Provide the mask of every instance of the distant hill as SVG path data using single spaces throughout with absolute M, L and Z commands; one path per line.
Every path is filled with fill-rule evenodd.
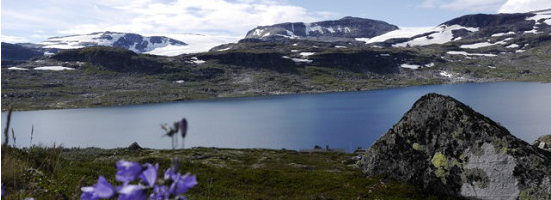
M 382 21 L 353 17 L 345 17 L 338 20 L 323 21 L 310 23 L 297 22 L 295 23 L 284 23 L 267 26 L 260 26 L 248 32 L 245 39 L 256 39 L 264 41 L 275 41 L 283 39 L 302 39 L 326 41 L 332 41 L 353 40 L 354 38 L 367 37 L 373 37 L 398 29 L 398 27 Z
M 2 42 L 1 47 L 2 51 L 1 56 L 2 61 L 11 60 L 20 61 L 24 60 L 28 60 L 32 58 L 40 57 L 44 54 L 43 52 L 37 49 L 31 48 L 26 47 L 22 45 Z

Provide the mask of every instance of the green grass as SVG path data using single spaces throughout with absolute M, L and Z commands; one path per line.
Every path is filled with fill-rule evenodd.
M 82 186 L 93 185 L 99 175 L 103 175 L 114 184 L 115 162 L 120 159 L 142 162 L 160 163 L 160 169 L 165 169 L 169 166 L 171 157 L 175 155 L 181 162 L 180 171 L 193 173 L 198 176 L 199 185 L 188 192 L 189 199 L 436 199 L 440 197 L 427 194 L 410 185 L 378 177 L 365 177 L 355 165 L 345 165 L 342 161 L 353 156 L 352 154 L 332 152 L 306 153 L 284 150 L 248 149 L 226 149 L 200 148 L 180 150 L 174 153 L 168 150 L 150 150 L 130 151 L 123 149 L 99 149 L 95 148 L 79 149 L 48 148 L 36 147 L 28 149 L 17 149 L 9 147 L 2 147 L 2 180 L 7 195 L 4 199 L 20 199 L 31 196 L 40 199 L 78 198 Z

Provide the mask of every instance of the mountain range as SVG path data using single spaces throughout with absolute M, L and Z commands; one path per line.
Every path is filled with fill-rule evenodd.
M 551 33 L 551 9 L 525 13 L 505 14 L 477 14 L 462 16 L 445 22 L 437 26 L 429 28 L 402 28 L 382 21 L 353 17 L 347 17 L 337 20 L 322 21 L 310 23 L 299 22 L 275 24 L 268 26 L 260 26 L 248 31 L 246 35 L 239 43 L 263 42 L 282 43 L 294 43 L 294 41 L 312 41 L 333 43 L 342 47 L 351 46 L 366 47 L 397 47 L 424 46 L 454 42 L 463 43 L 462 49 L 476 49 L 484 47 L 500 45 L 512 49 L 523 51 L 524 44 L 513 43 L 513 39 L 530 35 L 547 34 Z M 145 36 L 133 33 L 110 32 L 106 31 L 87 34 L 53 37 L 37 44 L 13 44 L 22 46 L 18 48 L 5 48 L 9 51 L 3 58 L 11 61 L 13 52 L 26 48 L 42 51 L 46 55 L 50 55 L 62 49 L 72 49 L 93 46 L 108 46 L 127 49 L 139 53 L 144 53 L 167 56 L 173 56 L 185 53 L 196 53 L 206 51 L 215 46 L 222 45 L 222 48 L 214 48 L 214 50 L 224 50 L 229 46 L 224 44 L 237 41 L 237 37 L 210 36 L 195 34 L 172 34 L 168 37 L 164 36 Z M 34 58 L 36 53 L 29 53 Z M 16 59 L 23 58 L 15 56 Z
M 48 108 L 69 105 L 77 107 L 116 102 L 120 104 L 158 102 L 188 99 L 262 95 L 366 90 L 417 85 L 469 82 L 513 81 L 541 81 L 548 82 L 551 78 L 551 24 L 551 9 L 533 12 L 510 14 L 476 14 L 457 17 L 430 28 L 402 28 L 382 21 L 352 17 L 345 17 L 341 19 L 308 23 L 298 22 L 261 26 L 251 29 L 244 38 L 187 34 L 174 34 L 159 36 L 107 32 L 51 38 L 38 44 L 14 44 L 2 43 L 3 94 L 14 97 L 3 101 L 3 105 L 13 102 L 51 101 L 52 104 L 44 103 L 34 104 L 30 106 L 42 105 Z M 42 81 L 46 84 L 54 79 L 67 84 L 59 87 L 79 86 L 79 95 L 98 96 L 126 91 L 127 80 L 135 80 L 138 73 L 142 84 L 134 84 L 133 89 L 141 92 L 115 99 L 107 98 L 99 102 L 78 100 L 78 95 L 62 95 L 63 88 L 49 87 L 45 89 L 36 83 Z M 65 105 L 56 105 L 50 95 L 68 98 Z M 22 90 L 9 82 L 22 81 L 21 85 L 31 87 Z M 65 70 L 51 73 L 36 70 L 48 69 Z M 112 79 L 110 72 L 125 78 Z M 82 77 L 90 78 L 89 82 L 77 82 Z M 138 95 L 148 90 L 152 96 Z M 100 90 L 92 90 L 88 88 L 103 88 Z M 48 73 L 49 77 L 40 75 Z

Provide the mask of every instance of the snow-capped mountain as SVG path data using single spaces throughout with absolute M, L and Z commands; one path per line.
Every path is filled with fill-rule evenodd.
M 39 43 L 43 48 L 58 49 L 72 49 L 93 46 L 108 46 L 128 49 L 138 53 L 143 53 L 152 51 L 158 48 L 185 46 L 188 45 L 181 41 L 162 36 L 150 36 L 146 37 L 138 34 L 130 33 L 111 32 L 107 31 L 108 32 L 97 32 L 89 34 L 75 35 L 49 38 L 45 41 Z
M 353 17 L 345 17 L 338 20 L 324 21 L 309 23 L 298 22 L 294 23 L 284 23 L 267 26 L 260 26 L 248 32 L 245 39 L 258 39 L 264 41 L 272 41 L 288 39 L 328 40 L 347 40 L 357 38 L 373 37 L 398 29 L 398 27 L 382 21 L 361 18 Z
M 507 36 L 507 38 L 512 38 L 516 36 L 527 34 L 539 34 L 551 32 L 551 10 L 536 11 L 527 13 L 501 14 L 483 14 L 467 15 L 450 20 L 432 28 L 414 28 L 398 29 L 375 37 L 363 38 L 356 38 L 356 40 L 364 42 L 368 44 L 381 44 L 385 46 L 403 47 L 408 46 L 422 46 L 436 44 L 442 44 L 453 41 L 466 40 L 492 40 L 492 38 Z M 485 45 L 474 45 L 473 47 L 484 46 Z M 488 46 L 494 44 L 490 42 Z

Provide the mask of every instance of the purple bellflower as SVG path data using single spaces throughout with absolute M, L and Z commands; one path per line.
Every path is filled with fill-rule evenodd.
M 118 200 L 144 200 L 146 199 L 146 195 L 143 190 L 144 189 L 143 186 L 139 185 L 133 185 L 127 184 L 129 185 L 124 185 L 119 187 L 118 191 L 119 195 Z
M 103 176 L 100 176 L 96 184 L 92 186 L 86 187 L 82 187 L 81 189 L 83 193 L 81 196 L 81 200 L 90 200 L 105 199 L 113 197 L 115 193 L 115 188 L 109 183 L 106 180 Z
M 141 173 L 142 169 L 141 165 L 139 163 L 121 160 L 116 163 L 117 170 L 116 177 L 117 182 L 118 181 L 123 182 L 123 184 L 127 184 L 132 181 L 136 179 L 140 173 Z
M 174 181 L 172 184 L 169 189 L 170 193 L 176 196 L 180 195 L 186 192 L 191 188 L 197 185 L 196 176 L 190 175 L 189 173 L 184 175 L 177 174 L 175 179 L 172 180 Z
M 146 168 L 139 176 L 139 177 L 143 182 L 147 184 L 147 186 L 152 187 L 154 186 L 157 179 L 158 170 L 159 166 L 158 164 L 153 165 L 149 163 L 146 163 Z

